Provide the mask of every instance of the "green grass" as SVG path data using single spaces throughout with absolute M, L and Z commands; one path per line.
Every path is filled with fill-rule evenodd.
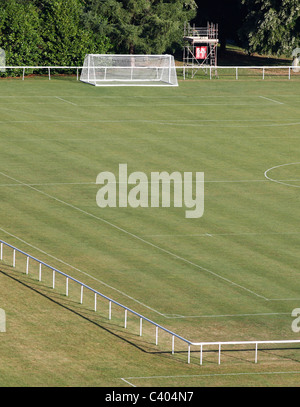
M 10 80 L 1 80 L 0 114 L 1 142 L 0 184 L 1 188 L 1 238 L 65 272 L 182 336 L 194 341 L 299 339 L 291 329 L 291 310 L 300 306 L 299 283 L 299 210 L 300 164 L 277 167 L 282 164 L 299 163 L 299 81 L 296 77 L 291 80 L 180 81 L 178 88 L 97 88 L 76 82 L 75 78 Z M 169 379 L 136 379 L 135 384 L 143 386 L 216 385 L 295 385 L 297 374 L 264 374 L 260 373 L 299 371 L 300 350 L 277 350 L 260 352 L 258 365 L 253 365 L 253 352 L 224 352 L 221 366 L 217 366 L 217 354 L 205 353 L 205 365 L 199 368 L 199 354 L 193 354 L 191 366 L 186 364 L 186 352 L 170 355 L 171 339 L 162 335 L 159 348 L 154 347 L 154 328 L 146 325 L 143 338 L 138 337 L 138 321 L 132 319 L 126 332 L 122 327 L 123 314 L 114 308 L 111 324 L 107 320 L 107 304 L 101 303 L 99 314 L 91 311 L 93 299 L 87 296 L 83 307 L 78 305 L 79 291 L 73 288 L 70 300 L 63 295 L 64 281 L 57 281 L 58 293 L 50 290 L 51 276 L 45 275 L 44 285 L 37 282 L 37 270 L 31 270 L 34 280 L 5 266 L 2 273 L 0 307 L 6 310 L 8 327 L 6 334 L 0 334 L 1 352 L 0 385 L 91 385 L 106 386 L 127 385 L 121 378 L 165 376 Z M 185 219 L 184 208 L 98 208 L 95 195 L 100 187 L 94 183 L 99 172 L 110 171 L 117 175 L 119 163 L 128 163 L 128 172 L 141 171 L 149 175 L 154 171 L 200 171 L 205 173 L 205 212 L 201 219 Z M 265 171 L 276 166 L 267 176 L 284 183 L 272 182 L 264 176 Z M 189 380 L 170 376 L 200 375 Z M 17 269 L 24 271 L 24 263 L 18 258 Z M 244 372 L 250 375 L 231 376 L 227 374 Z M 176 350 L 187 351 L 177 341 Z M 11 258 L 8 252 L 5 259 L 9 265 Z

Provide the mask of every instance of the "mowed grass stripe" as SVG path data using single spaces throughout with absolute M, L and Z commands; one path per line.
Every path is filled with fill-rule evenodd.
M 215 280 L 220 280 L 228 284 L 233 287 L 237 287 L 250 293 L 256 296 L 260 297 L 260 296 L 244 287 L 239 285 L 232 281 L 202 266 L 201 266 L 173 253 L 168 250 L 162 248 L 162 247 L 140 238 L 138 236 L 130 234 L 131 237 L 137 238 L 143 243 L 161 251 L 168 256 L 170 256 L 182 262 L 182 261 L 199 270 L 199 268 L 202 272 L 207 273 L 213 276 Z M 150 266 L 151 267 L 155 266 L 155 261 L 153 265 L 153 257 Z M 214 283 L 212 289 L 214 290 L 218 284 Z M 143 250 L 143 259 L 146 254 L 146 250 Z M 168 271 L 164 269 L 163 273 L 168 275 Z M 39 192 L 36 188 L 31 187 L 34 191 Z M 163 296 L 166 290 L 162 289 L 162 294 Z M 138 277 L 136 280 L 136 286 L 138 286 Z M 170 288 L 167 292 L 167 295 L 169 295 Z M 73 210 L 78 208 L 72 206 Z M 105 252 L 109 251 L 107 246 Z M 117 229 L 124 232 L 124 229 Z M 97 218 L 99 220 L 103 221 L 103 219 Z M 48 193 L 47 196 L 52 197 Z M 58 202 L 63 203 L 63 200 Z M 163 275 L 160 275 L 161 280 Z M 110 224 L 111 227 L 115 225 Z M 84 213 L 88 215 L 90 214 Z
M 38 180 L 94 180 L 98 172 L 104 170 L 116 171 L 120 162 L 127 162 L 130 170 L 140 170 L 149 173 L 157 169 L 203 171 L 212 179 L 259 178 L 261 169 L 279 156 L 270 144 L 251 144 L 247 137 L 273 137 L 274 133 L 259 129 L 249 130 L 223 130 L 216 124 L 211 130 L 187 129 L 176 129 L 151 123 L 133 122 L 137 120 L 173 120 L 201 118 L 227 120 L 229 114 L 239 120 L 243 118 L 253 120 L 254 116 L 260 119 L 278 120 L 278 109 L 283 109 L 282 105 L 274 107 L 260 102 L 260 106 L 223 108 L 210 106 L 202 107 L 179 106 L 175 109 L 166 105 L 159 111 L 151 106 L 145 107 L 141 119 L 131 105 L 124 108 L 125 118 L 116 116 L 116 112 L 109 105 L 102 111 L 97 109 L 82 113 L 87 123 L 53 123 L 42 129 L 36 124 L 29 124 L 25 133 L 21 124 L 15 127 L 27 137 L 56 137 L 61 134 L 61 140 L 45 142 L 17 150 L 18 154 L 13 155 L 14 147 L 12 142 L 3 163 L 14 177 L 31 183 Z M 224 307 L 228 306 L 233 293 L 226 291 L 222 283 L 214 286 L 215 279 L 208 278 L 163 256 L 138 245 L 132 246 L 118 234 L 83 219 L 79 222 L 74 215 L 54 205 L 57 215 L 52 219 L 47 241 L 40 230 L 32 232 L 33 239 L 50 244 L 55 239 L 51 246 L 62 253 L 59 257 L 66 257 L 67 248 L 73 248 L 69 260 L 76 259 L 77 263 L 81 261 L 86 268 L 97 270 L 100 276 L 106 275 L 109 280 L 132 291 L 156 304 L 167 304 L 167 299 L 173 296 L 174 300 L 165 312 L 178 313 L 180 308 L 187 310 L 189 315 L 204 308 L 214 311 L 215 301 Z M 192 224 L 184 220 L 183 211 L 172 210 L 168 211 L 106 210 L 105 219 L 135 233 L 184 232 L 189 233 L 210 232 L 213 226 L 223 231 L 240 229 L 246 227 L 253 231 L 253 225 L 261 222 L 255 211 L 260 208 L 259 203 L 252 209 L 250 199 L 240 200 L 240 186 L 235 186 L 231 189 L 207 188 L 206 216 Z M 215 265 L 217 270 L 230 274 L 230 269 L 234 264 L 237 268 L 257 250 L 253 246 L 239 254 L 238 245 L 233 259 L 227 259 L 230 252 L 230 241 L 224 242 L 224 254 L 220 256 L 220 247 L 213 247 L 212 242 L 199 245 L 193 238 L 184 244 L 173 244 L 172 240 L 163 241 L 163 247 L 204 266 Z M 41 190 L 64 201 L 74 203 L 88 212 L 99 213 L 95 204 L 95 190 L 80 188 L 76 190 L 68 187 L 55 188 L 46 186 Z M 242 299 L 240 304 L 245 311 L 256 304 L 258 309 L 264 305 L 233 289 L 235 297 Z M 70 114 L 73 121 L 78 120 L 77 107 L 61 103 L 60 114 Z M 80 88 L 84 94 L 108 94 L 111 90 L 100 90 Z M 164 294 L 154 299 L 149 293 L 159 286 Z M 32 212 L 32 220 L 40 209 L 37 201 L 31 210 L 28 205 L 28 213 Z M 81 137 L 86 140 L 72 145 L 69 141 L 64 142 L 64 137 L 68 139 Z M 20 224 L 22 231 L 28 233 L 25 220 L 21 218 L 22 208 L 20 204 Z M 150 93 L 159 92 L 166 99 L 167 94 L 174 97 L 171 91 L 151 90 Z M 186 293 L 179 293 L 186 275 L 188 277 Z M 112 90 L 123 101 L 126 107 L 126 98 L 120 90 Z M 99 145 L 86 142 L 89 138 L 99 137 Z M 249 275 L 246 283 L 262 287 Z M 129 274 L 113 271 L 114 267 L 130 270 Z M 69 227 L 64 220 L 60 223 L 59 218 L 68 213 Z M 270 88 L 264 85 L 264 94 L 271 97 Z M 65 242 L 66 236 L 72 234 L 72 245 Z M 113 116 L 112 121 L 124 120 L 123 123 L 105 123 Z M 237 312 L 239 303 L 237 299 L 231 310 Z M 45 199 L 45 226 L 48 203 Z M 136 94 L 141 93 L 145 94 L 145 90 L 132 90 Z M 237 210 L 241 211 L 241 217 L 236 217 Z M 168 287 L 173 290 L 170 296 L 167 292 Z M 252 272 L 251 262 L 246 267 Z M 290 147 L 284 146 L 287 155 Z M 17 166 L 10 165 L 17 159 Z M 60 231 L 66 232 L 59 239 Z M 223 92 L 229 91 L 223 84 Z M 275 135 L 283 137 L 278 130 Z M 258 94 L 259 88 L 252 90 Z M 95 120 L 104 120 L 100 124 Z M 104 267 L 97 267 L 100 262 Z M 29 201 L 34 199 L 30 194 Z M 153 244 L 159 244 L 153 239 Z

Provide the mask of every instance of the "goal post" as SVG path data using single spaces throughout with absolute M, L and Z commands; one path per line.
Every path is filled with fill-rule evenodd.
M 6 64 L 6 54 L 4 49 L 0 48 L 0 72 L 5 72 L 6 70 L 5 66 Z
M 162 55 L 143 55 L 101 54 L 86 54 L 80 77 L 80 81 L 96 86 L 178 86 L 177 76 L 174 57 L 168 54 Z

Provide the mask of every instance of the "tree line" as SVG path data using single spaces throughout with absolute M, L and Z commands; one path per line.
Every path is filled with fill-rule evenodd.
M 210 19 L 219 24 L 221 46 L 224 51 L 227 40 L 232 40 L 236 43 L 241 46 L 250 54 L 255 53 L 269 55 L 284 55 L 291 56 L 292 50 L 297 47 L 300 47 L 300 4 L 299 0 L 222 0 L 218 1 L 210 0 L 197 0 L 198 8 L 198 20 Z
M 235 41 L 250 53 L 279 54 L 289 54 L 293 48 L 299 46 L 300 18 L 300 9 L 299 0 L 223 0 L 219 1 L 209 0 L 0 0 L 0 47 L 6 51 L 6 65 L 81 65 L 86 53 L 137 53 L 156 54 L 181 52 L 182 48 L 184 22 L 192 22 L 197 26 L 206 25 L 207 20 L 219 24 L 221 48 L 224 52 L 228 40 Z

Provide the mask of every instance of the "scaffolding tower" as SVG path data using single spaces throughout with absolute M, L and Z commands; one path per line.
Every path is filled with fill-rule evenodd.
M 195 27 L 195 25 L 191 26 L 189 23 L 185 23 L 184 28 L 184 33 L 183 40 L 184 38 L 183 61 L 183 74 L 184 78 L 190 74 L 192 78 L 193 78 L 200 68 L 207 74 L 209 69 L 210 75 L 217 75 L 217 46 L 219 41 L 218 38 L 218 26 L 219 25 L 207 22 L 207 27 Z

